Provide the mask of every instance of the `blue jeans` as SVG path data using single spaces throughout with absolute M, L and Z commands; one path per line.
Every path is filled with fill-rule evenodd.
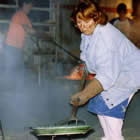
M 4 48 L 4 54 L 5 70 L 5 77 L 8 85 L 7 86 L 11 87 L 17 90 L 18 89 L 23 90 L 20 88 L 24 88 L 24 57 L 22 49 L 14 47 L 15 46 L 11 46 L 5 45 Z
M 113 117 L 122 119 L 124 118 L 126 109 L 128 105 L 128 99 L 127 99 L 120 104 L 115 107 L 111 109 L 109 109 L 107 105 L 105 103 L 101 95 L 99 94 L 97 95 L 89 101 L 88 110 L 93 113 L 100 115 L 103 115 Z

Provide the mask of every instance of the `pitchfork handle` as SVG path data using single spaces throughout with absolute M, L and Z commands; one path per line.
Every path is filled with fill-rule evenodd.
M 80 91 L 82 91 L 84 89 L 86 81 L 87 71 L 84 69 L 81 81 L 80 86 Z M 78 109 L 78 104 L 80 100 L 78 97 L 74 104 L 72 110 L 72 118 L 76 118 L 76 114 Z

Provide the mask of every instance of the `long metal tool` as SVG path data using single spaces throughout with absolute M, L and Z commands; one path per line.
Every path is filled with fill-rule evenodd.
M 85 125 L 85 121 L 81 120 L 79 120 L 76 116 L 78 109 L 78 104 L 80 100 L 78 97 L 74 102 L 74 105 L 72 107 L 72 116 L 69 118 L 65 120 L 62 120 L 56 123 L 56 125 L 62 125 L 75 123 L 77 126 L 78 122 L 82 122 L 82 125 L 84 123 Z M 86 82 L 87 72 L 86 68 L 84 68 L 82 77 L 80 85 L 80 87 L 79 91 L 82 91 L 84 89 Z
M 55 38 L 50 35 L 42 31 L 40 31 L 38 32 L 32 36 L 31 34 L 30 37 L 33 42 L 34 41 L 35 41 L 35 39 L 44 41 L 47 41 L 52 43 L 57 47 L 64 51 L 66 53 L 73 58 L 74 58 L 74 61 L 75 59 L 78 64 L 82 62 L 79 57 L 78 57 L 74 55 L 69 51 L 63 47 L 61 46 L 63 45 L 61 45 L 54 39 Z M 38 44 L 37 46 L 39 50 L 41 49 Z M 33 38 L 34 36 L 36 38 L 34 39 Z
M 52 41 L 56 46 L 57 47 L 61 49 L 66 53 L 77 61 L 77 63 L 81 64 L 80 63 L 83 61 L 81 59 L 74 55 L 69 51 L 67 50 L 58 43 L 57 41 L 53 40 Z
M 80 90 L 81 92 L 84 88 L 86 83 L 87 72 L 85 68 L 84 69 L 81 81 L 80 86 Z M 78 108 L 78 102 L 81 100 L 78 98 L 73 102 L 75 102 L 72 109 L 72 119 L 76 119 L 76 115 Z

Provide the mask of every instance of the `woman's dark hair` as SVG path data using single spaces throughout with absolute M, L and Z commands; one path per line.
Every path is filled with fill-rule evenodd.
M 33 0 L 19 0 L 18 4 L 20 8 L 24 6 L 23 5 L 25 2 L 27 4 L 32 3 L 33 5 Z
M 126 13 L 127 12 L 127 8 L 125 4 L 124 3 L 120 3 L 117 7 L 117 11 L 119 14 L 122 10 L 123 11 Z
M 76 20 L 77 16 L 82 19 L 85 20 L 92 19 L 99 24 L 105 25 L 107 22 L 107 17 L 100 9 L 97 5 L 97 4 L 92 1 L 88 0 L 87 0 L 80 2 L 73 10 L 72 12 L 71 19 L 74 25 L 77 25 L 77 21 Z

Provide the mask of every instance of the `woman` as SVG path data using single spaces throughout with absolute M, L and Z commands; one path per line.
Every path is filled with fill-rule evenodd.
M 76 105 L 77 103 L 74 101 L 79 101 L 78 103 L 79 106 L 84 104 L 90 100 L 88 108 L 90 112 L 97 114 L 99 120 L 104 132 L 104 136 L 101 140 L 124 140 L 122 133 L 123 120 L 125 115 L 126 109 L 130 101 L 137 90 L 140 86 L 140 73 L 139 75 L 140 67 L 140 51 L 117 29 L 110 24 L 106 22 L 106 18 L 93 2 L 87 1 L 89 2 L 81 2 L 73 11 L 72 16 L 72 20 L 75 25 L 81 32 L 81 38 L 82 38 L 80 47 L 81 51 L 81 58 L 86 64 L 87 68 L 90 73 L 95 73 L 96 75 L 94 79 L 90 82 L 84 90 L 76 94 L 71 97 L 71 104 Z
M 120 3 L 117 7 L 117 12 L 119 16 L 119 17 L 113 19 L 109 22 L 111 23 L 116 27 L 123 33 L 128 37 L 129 36 L 129 32 L 128 31 L 131 26 L 132 23 L 131 18 L 130 20 L 127 16 L 127 7 L 125 3 Z

